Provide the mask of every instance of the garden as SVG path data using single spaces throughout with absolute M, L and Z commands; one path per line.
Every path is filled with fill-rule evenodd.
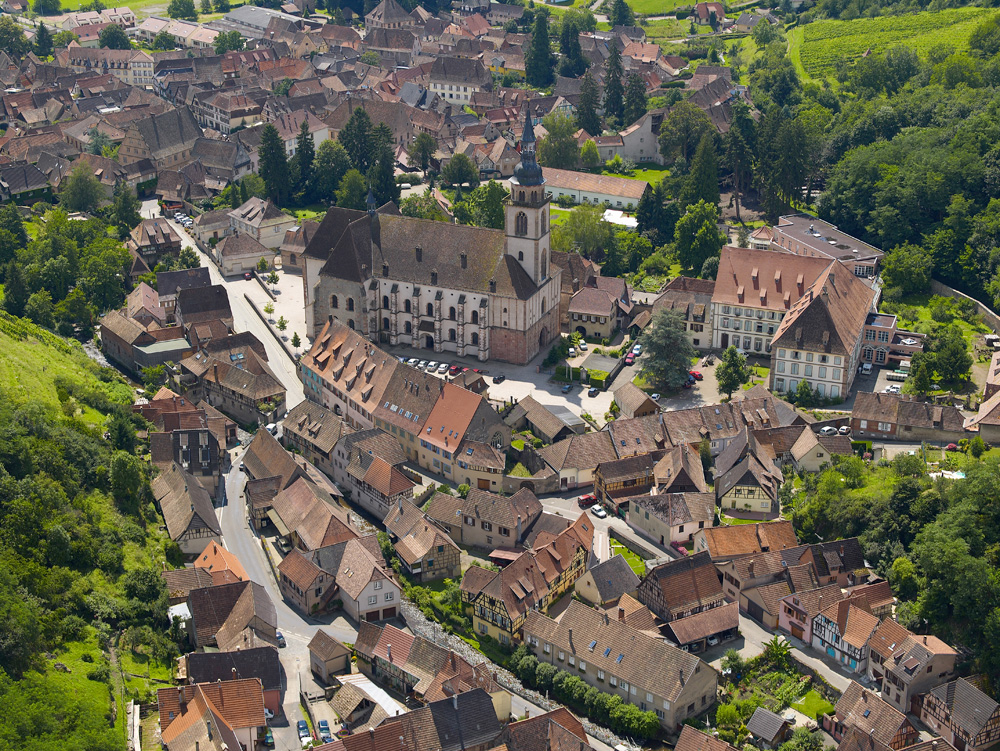
M 610 542 L 610 552 L 611 556 L 621 554 L 635 574 L 640 578 L 644 576 L 646 572 L 646 568 L 644 560 L 635 552 L 619 541 L 612 539 Z
M 777 713 L 790 707 L 814 719 L 823 714 L 832 712 L 834 707 L 822 694 L 826 687 L 817 687 L 810 676 L 798 673 L 791 656 L 791 645 L 781 637 L 775 635 L 765 646 L 761 654 L 748 660 L 743 658 L 735 649 L 728 650 L 721 661 L 721 682 L 725 683 L 720 692 L 720 703 L 716 710 L 715 723 L 719 739 L 740 748 L 751 740 L 746 725 L 758 707 Z M 804 729 L 797 730 L 790 741 L 782 746 L 783 751 L 804 751 L 823 748 L 820 735 Z

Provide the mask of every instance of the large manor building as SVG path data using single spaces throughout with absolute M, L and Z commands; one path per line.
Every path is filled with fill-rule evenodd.
M 527 363 L 559 336 L 560 268 L 550 262 L 549 203 L 541 167 L 537 164 L 532 120 L 528 117 L 521 143 L 521 160 L 509 181 L 510 195 L 505 204 L 505 230 L 456 225 L 401 216 L 393 203 L 377 209 L 370 193 L 367 212 L 332 208 L 305 249 L 303 280 L 307 326 L 313 338 L 332 316 L 374 342 L 477 357 L 481 361 L 493 359 L 519 364 Z

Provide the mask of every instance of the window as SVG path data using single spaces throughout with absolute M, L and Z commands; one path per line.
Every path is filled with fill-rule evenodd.
M 617 678 L 613 675 L 612 675 L 608 678 L 610 686 L 615 687 L 616 687 L 617 683 Z
M 518 212 L 515 218 L 515 234 L 523 236 L 527 234 L 527 215 L 523 212 Z
M 382 589 L 383 582 L 381 581 L 375 581 L 373 589 L 378 590 Z
M 404 312 L 407 313 L 411 313 L 411 303 L 409 299 L 405 299 L 407 300 L 404 300 Z
M 785 363 L 782 361 L 778 361 L 776 368 L 777 373 L 784 373 L 785 371 Z
M 378 599 L 377 595 L 373 595 L 368 597 L 368 604 L 371 605 L 375 605 L 378 603 Z
M 352 298 L 348 298 L 347 303 L 347 310 L 350 311 L 354 311 L 355 309 L 354 299 Z
M 490 522 L 482 521 L 481 523 L 481 527 L 484 531 L 491 532 L 492 530 L 492 525 Z
M 390 307 L 389 304 L 389 300 L 388 296 L 383 296 L 382 301 L 382 307 L 387 309 Z
M 405 321 L 404 324 L 404 333 L 407 334 L 412 334 L 412 325 L 410 321 Z
M 861 420 L 860 423 L 860 428 L 862 429 L 866 429 L 867 427 L 867 420 Z
M 477 332 L 473 332 L 471 335 L 471 344 L 474 345 L 478 345 L 479 343 L 479 336 Z
M 433 304 L 431 303 L 427 303 L 426 310 L 426 315 L 429 316 L 433 316 L 434 314 L 433 308 Z
M 646 697 L 646 702 L 652 702 L 653 700 L 653 696 L 650 692 L 646 692 L 645 698 Z
M 339 302 L 338 297 L 337 295 L 333 295 L 332 297 L 331 295 L 331 308 L 334 309 L 338 309 L 339 307 Z
M 550 654 L 551 652 L 551 645 L 547 643 L 543 646 L 543 650 L 544 654 Z
M 565 658 L 565 654 L 561 649 L 558 653 L 557 658 L 562 662 Z
M 479 316 L 478 311 L 472 311 L 471 318 L 471 323 L 474 324 L 478 324 L 479 322 Z
M 570 666 L 575 666 L 576 664 L 575 657 L 571 655 L 569 658 L 568 662 Z
M 386 592 L 384 595 L 384 600 L 385 602 L 389 602 L 394 600 L 394 593 L 392 592 Z M 428 565 L 432 565 L 432 561 L 429 561 Z
M 581 661 L 579 665 L 579 668 L 580 672 L 586 672 L 587 666 L 586 662 L 585 661 Z

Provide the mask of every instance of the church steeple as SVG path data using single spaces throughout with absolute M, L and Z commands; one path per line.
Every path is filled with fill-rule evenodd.
M 530 110 L 525 107 L 525 123 L 521 139 L 521 159 L 509 181 L 510 193 L 505 208 L 507 254 L 514 257 L 535 283 L 540 285 L 547 279 L 549 266 L 549 199 L 546 193 L 543 172 L 536 160 L 535 148 L 536 142 Z

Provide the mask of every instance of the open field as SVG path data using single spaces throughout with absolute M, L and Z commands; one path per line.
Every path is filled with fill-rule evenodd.
M 994 12 L 989 9 L 967 7 L 936 11 L 928 11 L 898 16 L 885 16 L 847 21 L 831 20 L 818 21 L 793 29 L 788 36 L 790 56 L 798 72 L 805 78 L 824 78 L 832 76 L 837 60 L 843 57 L 856 58 L 869 49 L 878 53 L 895 46 L 909 46 L 923 57 L 931 48 L 950 45 L 960 52 L 968 49 L 968 40 L 971 33 L 984 16 Z
M 662 179 L 670 174 L 669 169 L 654 166 L 650 168 L 642 168 L 638 167 L 628 174 L 617 174 L 603 169 L 602 174 L 607 176 L 646 181 L 652 186 L 657 185 Z
M 688 0 L 625 0 L 630 7 L 636 14 L 651 15 L 665 15 L 671 13 L 680 7 L 691 7 L 693 3 Z
M 685 21 L 679 21 L 675 19 L 660 19 L 648 22 L 644 27 L 647 37 L 647 41 L 658 44 L 662 47 L 665 44 L 674 40 L 687 38 L 689 27 L 689 22 Z

